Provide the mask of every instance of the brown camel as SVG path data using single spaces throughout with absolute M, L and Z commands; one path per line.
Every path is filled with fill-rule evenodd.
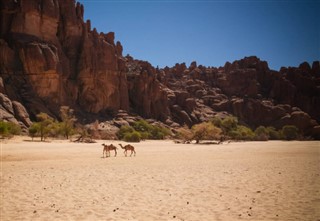
M 106 152 L 106 157 L 110 157 L 110 150 L 114 150 L 115 152 L 115 158 L 117 155 L 117 147 L 112 144 L 108 145 L 104 144 L 101 145 L 104 147 L 103 150 L 103 158 L 104 156 L 104 152 Z M 108 156 L 107 154 L 108 152 Z
M 130 158 L 134 152 L 134 157 L 136 154 L 135 148 L 131 145 L 130 144 L 123 146 L 122 145 L 122 144 L 119 144 L 120 147 L 125 150 L 124 153 L 127 158 L 127 151 L 130 150 L 131 152 Z

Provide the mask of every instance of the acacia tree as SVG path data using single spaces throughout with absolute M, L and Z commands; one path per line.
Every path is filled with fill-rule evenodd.
M 74 133 L 74 126 L 77 119 L 75 118 L 74 114 L 74 110 L 67 106 L 61 106 L 60 111 L 60 116 L 62 121 L 60 124 L 60 129 L 62 134 L 68 139 L 70 138 L 68 137 Z
M 33 124 L 29 130 L 29 132 L 32 137 L 36 135 L 34 134 L 39 134 L 41 138 L 41 141 L 44 141 L 48 134 L 49 134 L 51 125 L 55 122 L 54 121 L 50 116 L 45 113 L 41 113 L 37 115 L 36 115 L 38 122 L 33 123 Z M 31 132 L 30 130 L 31 128 Z
M 201 140 L 208 140 L 219 139 L 222 132 L 222 130 L 211 123 L 209 122 L 202 122 L 204 123 L 197 124 L 192 127 L 193 137 L 196 141 L 196 143 L 200 143 Z

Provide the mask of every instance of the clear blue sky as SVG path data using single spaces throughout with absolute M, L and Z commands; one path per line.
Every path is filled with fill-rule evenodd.
M 234 0 L 230 1 L 178 1 L 158 0 L 142 1 L 134 0 L 130 1 L 90 0 L 79 0 L 84 6 L 85 10 L 84 15 L 86 19 L 90 19 L 92 28 L 96 27 L 99 32 L 115 32 L 116 39 L 122 43 L 124 49 L 123 54 L 129 54 L 135 58 L 149 61 L 152 65 L 162 67 L 184 62 L 188 65 L 193 61 L 203 65 L 219 67 L 224 65 L 226 61 L 233 61 L 248 56 L 255 55 L 268 62 L 271 69 L 278 70 L 282 66 L 296 66 L 305 61 L 311 63 L 316 60 L 320 60 L 320 0 L 314 1 L 294 1 L 290 0 L 286 1 L 269 0 L 265 1 L 238 1 Z

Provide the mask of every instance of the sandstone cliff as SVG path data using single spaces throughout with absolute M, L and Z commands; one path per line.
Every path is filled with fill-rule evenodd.
M 162 82 L 170 89 L 171 93 L 169 96 L 171 113 L 177 122 L 191 125 L 207 119 L 215 115 L 226 112 L 236 116 L 244 123 L 254 128 L 260 125 L 271 126 L 278 128 L 288 124 L 295 125 L 307 135 L 318 137 L 320 116 L 320 78 L 319 61 L 313 63 L 312 68 L 306 63 L 301 64 L 298 68 L 282 68 L 280 72 L 270 70 L 267 63 L 253 56 L 231 63 L 227 62 L 224 67 L 216 68 L 210 68 L 202 66 L 197 66 L 195 62 L 187 68 L 185 64 L 177 64 L 171 68 L 166 68 L 158 73 Z
M 95 29 L 91 30 L 90 21 L 84 22 L 83 17 L 84 10 L 82 5 L 72 0 L 55 0 L 51 1 L 43 0 L 31 0 L 11 1 L 1 1 L 1 36 L 0 44 L 1 76 L 4 83 L 4 90 L 11 99 L 19 101 L 24 104 L 32 116 L 41 111 L 47 112 L 56 115 L 60 105 L 68 105 L 87 112 L 96 113 L 102 111 L 123 109 L 128 110 L 129 106 L 127 89 L 126 70 L 122 56 L 122 47 L 120 42 L 114 42 L 114 33 L 98 33 Z
M 320 70 L 319 60 L 311 65 L 304 63 L 295 68 L 283 68 L 279 71 L 270 70 L 267 63 L 255 57 L 248 57 L 232 63 L 227 62 L 224 67 L 217 68 L 200 66 L 194 61 L 188 68 L 186 64 L 179 64 L 161 69 L 155 68 L 148 62 L 122 56 L 122 46 L 120 42 L 115 42 L 115 34 L 111 32 L 104 34 L 91 27 L 91 21 L 83 21 L 84 7 L 73 0 L 5 0 L 0 3 L 1 14 L 0 41 L 0 109 L 1 119 L 15 122 L 28 127 L 38 112 L 45 112 L 57 118 L 60 106 L 67 105 L 75 109 L 81 120 L 115 118 L 118 126 L 125 123 L 124 117 L 120 117 L 119 113 L 134 113 L 146 118 L 152 118 L 163 122 L 172 127 L 185 124 L 189 126 L 209 119 L 216 115 L 234 114 L 244 123 L 254 128 L 260 125 L 273 126 L 279 128 L 286 124 L 295 125 L 307 135 L 320 139 Z M 126 115 L 128 122 L 133 119 Z

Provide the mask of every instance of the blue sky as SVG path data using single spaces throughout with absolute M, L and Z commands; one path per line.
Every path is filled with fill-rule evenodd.
M 281 66 L 296 66 L 305 61 L 311 63 L 320 59 L 320 1 L 278 1 L 274 0 L 260 1 L 249 0 L 245 1 L 202 1 L 158 0 L 142 1 L 134 0 L 130 1 L 90 0 L 79 0 L 84 6 L 85 10 L 84 15 L 86 19 L 90 19 L 92 28 L 96 27 L 99 32 L 115 32 L 116 39 L 122 43 L 124 55 L 129 54 L 135 58 L 149 61 L 152 65 L 162 67 L 184 62 L 188 65 L 193 61 L 203 65 L 216 67 L 223 66 L 227 60 L 231 62 L 247 56 L 255 55 L 268 62 L 270 69 L 279 70 Z

